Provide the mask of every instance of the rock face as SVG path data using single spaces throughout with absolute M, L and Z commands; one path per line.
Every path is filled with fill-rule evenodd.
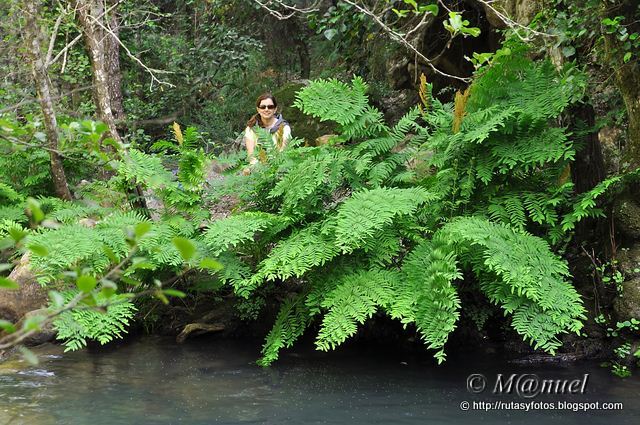
M 493 8 L 522 25 L 528 25 L 533 19 L 537 13 L 541 10 L 542 4 L 540 1 L 534 0 L 498 0 L 492 3 Z M 483 7 L 487 15 L 487 19 L 493 27 L 505 29 L 507 27 L 497 14 L 484 4 Z
M 640 245 L 638 243 L 630 249 L 621 250 L 618 257 L 619 265 L 626 278 L 622 284 L 623 289 L 622 294 L 617 297 L 614 304 L 614 308 L 619 321 L 628 320 L 632 318 L 640 319 Z
M 640 206 L 637 199 L 632 196 L 624 196 L 617 199 L 614 206 L 614 214 L 617 227 L 627 240 L 628 239 L 638 242 L 640 240 Z
M 48 300 L 47 291 L 37 282 L 35 277 L 29 268 L 29 260 L 30 254 L 26 253 L 21 259 L 18 265 L 13 270 L 9 276 L 10 279 L 18 283 L 20 287 L 16 290 L 0 290 L 0 319 L 8 320 L 15 323 L 23 317 L 27 313 L 47 306 Z
M 296 138 L 301 138 L 311 144 L 319 137 L 326 134 L 330 134 L 335 132 L 335 126 L 331 123 L 325 122 L 321 122 L 317 119 L 304 114 L 298 109 L 293 106 L 295 99 L 295 94 L 300 90 L 308 85 L 308 81 L 304 80 L 290 82 L 273 92 L 277 100 L 279 108 L 285 120 L 289 121 L 292 131 L 292 136 Z

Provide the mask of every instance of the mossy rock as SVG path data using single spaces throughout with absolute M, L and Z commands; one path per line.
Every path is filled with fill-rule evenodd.
M 622 287 L 622 292 L 619 294 L 614 303 L 614 308 L 620 321 L 627 320 L 633 318 L 640 319 L 640 244 L 634 244 L 631 248 L 621 249 L 618 255 L 619 266 L 625 277 Z
M 308 85 L 308 81 L 304 80 L 287 83 L 273 93 L 277 100 L 279 107 L 284 119 L 288 121 L 291 127 L 293 137 L 305 139 L 306 142 L 313 145 L 318 137 L 327 134 L 331 134 L 335 132 L 335 124 L 332 122 L 322 122 L 318 119 L 304 114 L 293 105 L 295 101 L 295 96 L 297 92 Z
M 625 237 L 636 241 L 640 241 L 640 206 L 632 195 L 628 195 L 618 199 L 615 203 L 614 208 L 614 213 L 618 228 Z

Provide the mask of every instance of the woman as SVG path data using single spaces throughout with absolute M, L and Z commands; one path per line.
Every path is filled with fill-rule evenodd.
M 256 126 L 267 130 L 271 133 L 274 146 L 280 151 L 284 148 L 291 137 L 291 130 L 288 124 L 277 111 L 277 102 L 274 96 L 268 92 L 258 97 L 256 101 L 256 108 L 257 112 L 247 123 L 244 136 L 244 140 L 246 147 L 249 161 L 252 165 L 259 161 L 254 155 L 258 140 L 258 136 L 255 130 Z

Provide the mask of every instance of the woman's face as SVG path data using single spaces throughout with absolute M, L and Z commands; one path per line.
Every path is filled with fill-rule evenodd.
M 275 115 L 276 107 L 272 99 L 267 98 L 262 100 L 261 100 L 257 109 L 258 112 L 263 120 L 269 120 Z

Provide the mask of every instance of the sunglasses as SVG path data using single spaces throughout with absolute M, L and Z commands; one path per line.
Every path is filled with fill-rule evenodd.
M 276 108 L 276 106 L 274 105 L 261 105 L 257 107 L 259 108 L 258 109 L 264 110 L 267 109 L 271 110 Z

